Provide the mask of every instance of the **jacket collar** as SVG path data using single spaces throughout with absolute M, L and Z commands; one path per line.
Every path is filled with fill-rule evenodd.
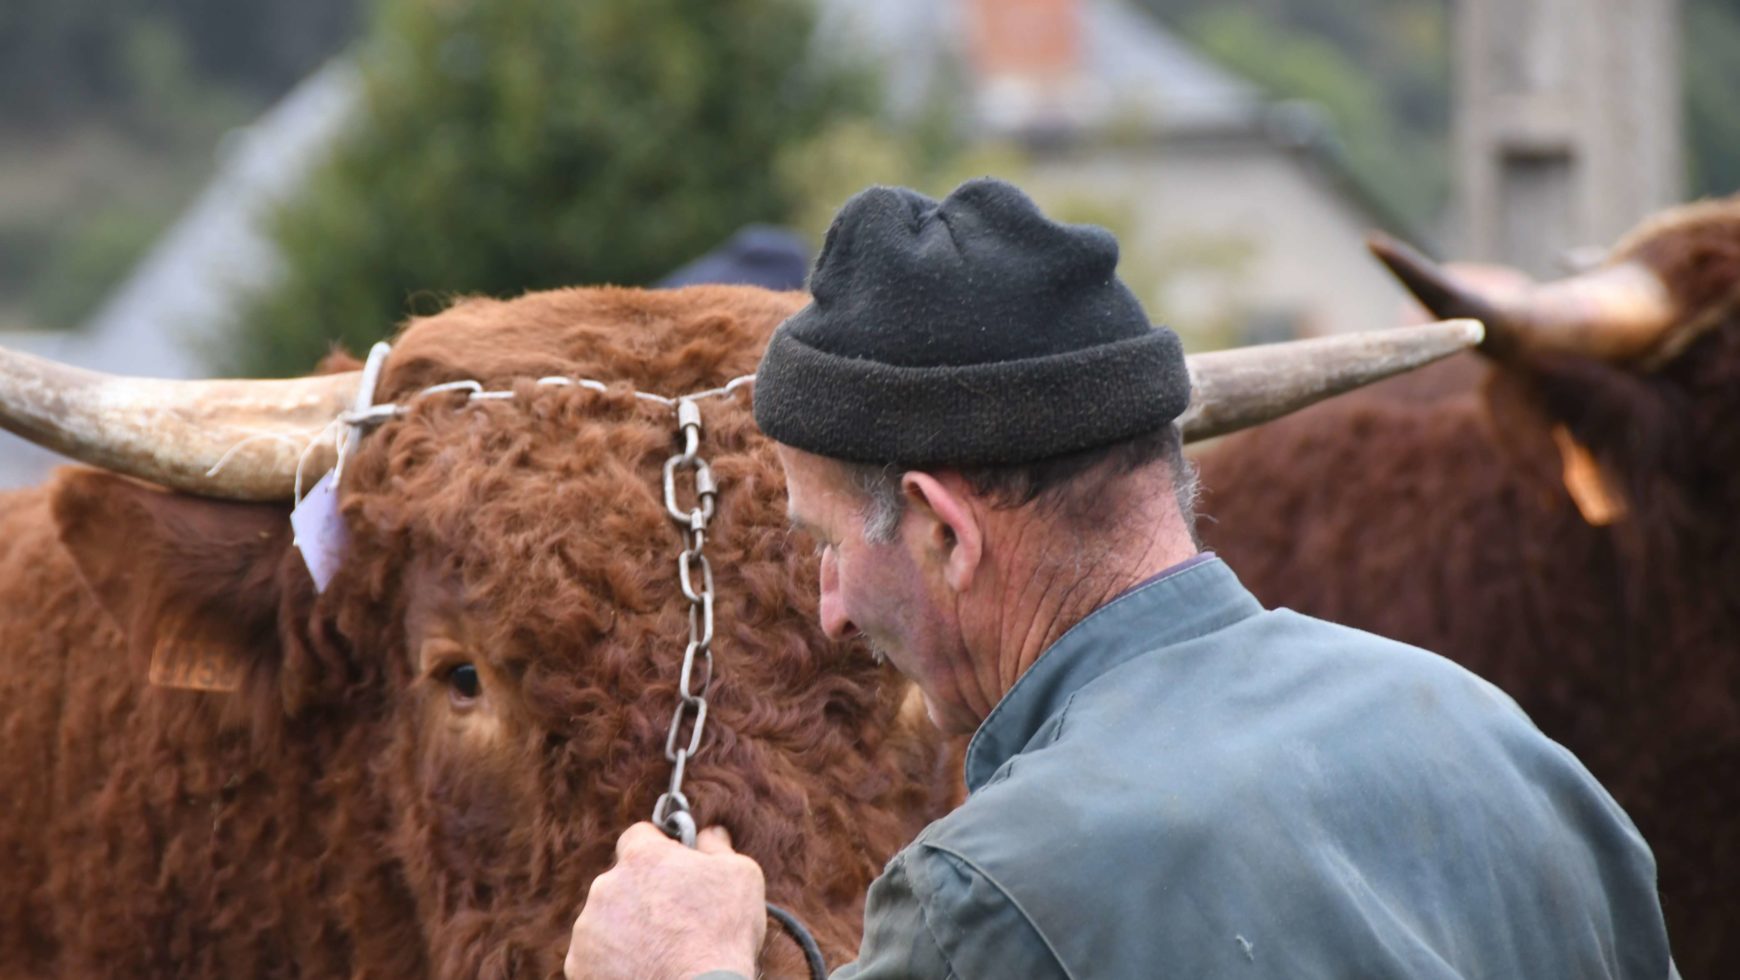
M 999 767 L 1026 747 L 1043 725 L 1061 710 L 1074 693 L 1104 673 L 1132 659 L 1218 630 L 1262 611 L 1262 606 L 1242 585 L 1227 564 L 1210 555 L 1200 555 L 1171 568 L 1115 598 L 1076 624 L 1037 659 L 996 705 L 969 742 L 964 770 L 969 793 L 983 787 Z

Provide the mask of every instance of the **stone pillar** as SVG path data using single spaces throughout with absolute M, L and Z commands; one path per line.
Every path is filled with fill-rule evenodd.
M 1645 215 L 1681 199 L 1683 178 L 1678 0 L 1460 0 L 1455 5 L 1455 143 L 1459 230 L 1455 257 L 1503 262 L 1542 277 L 1559 274 L 1571 249 L 1610 244 Z

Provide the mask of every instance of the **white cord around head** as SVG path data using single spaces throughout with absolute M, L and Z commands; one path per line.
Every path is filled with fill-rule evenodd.
M 206 478 L 215 477 L 223 468 L 229 464 L 236 453 L 244 447 L 252 443 L 263 440 L 272 440 L 296 449 L 298 445 L 297 440 L 281 432 L 261 431 L 251 433 L 227 449 L 205 473 Z
M 345 423 L 343 417 L 336 417 L 314 435 L 306 444 L 299 455 L 295 472 L 292 504 L 300 503 L 303 496 L 302 489 L 305 465 L 315 449 L 330 436 L 334 439 L 334 447 L 339 453 L 339 461 L 342 462 L 345 446 L 340 445 L 335 430 Z

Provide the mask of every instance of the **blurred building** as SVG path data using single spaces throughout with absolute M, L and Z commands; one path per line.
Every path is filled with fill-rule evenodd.
M 1369 196 L 1340 162 L 1330 128 L 1314 106 L 1269 100 L 1254 85 L 1213 63 L 1124 0 L 823 0 L 823 40 L 852 53 L 868 53 L 885 66 L 893 111 L 911 116 L 946 104 L 973 140 L 1018 146 L 1032 163 L 1021 183 L 1054 213 L 1111 226 L 1124 245 L 1123 272 L 1152 312 L 1201 345 L 1218 346 L 1391 325 L 1401 294 L 1363 249 L 1364 234 L 1375 227 L 1420 240 Z

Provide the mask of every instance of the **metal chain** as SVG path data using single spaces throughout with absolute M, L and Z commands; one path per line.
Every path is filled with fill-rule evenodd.
M 700 411 L 695 399 L 728 393 L 733 384 L 678 400 L 676 406 L 683 451 L 666 460 L 663 470 L 663 493 L 666 512 L 682 529 L 684 547 L 677 560 L 679 586 L 688 603 L 688 636 L 679 676 L 679 698 L 665 742 L 665 757 L 673 765 L 668 789 L 655 803 L 652 822 L 687 847 L 696 847 L 697 825 L 682 787 L 687 763 L 700 750 L 708 709 L 707 695 L 713 681 L 714 576 L 704 551 L 707 527 L 716 510 L 717 487 L 708 464 L 698 453 L 702 425 Z M 800 945 L 811 980 L 827 980 L 826 965 L 818 943 L 801 921 L 781 907 L 768 903 L 765 910 Z M 684 467 L 694 470 L 694 507 L 685 511 L 677 502 L 676 472 Z M 686 716 L 694 715 L 687 745 L 679 745 Z M 698 691 L 694 686 L 697 661 L 702 665 Z M 694 571 L 699 568 L 700 584 L 697 589 Z
M 713 680 L 714 580 L 712 568 L 704 552 L 707 526 L 715 511 L 716 487 L 709 464 L 698 453 L 702 425 L 699 407 L 693 396 L 676 401 L 678 427 L 684 450 L 666 460 L 663 470 L 663 494 L 666 511 L 682 530 L 683 548 L 677 559 L 678 579 L 682 594 L 688 602 L 688 637 L 679 674 L 678 700 L 665 744 L 665 756 L 673 766 L 668 790 L 659 797 L 651 820 L 688 847 L 695 847 L 696 827 L 689 803 L 682 790 L 687 762 L 699 752 L 707 716 L 707 696 Z M 694 506 L 686 511 L 677 503 L 677 470 L 693 469 Z M 687 744 L 679 744 L 686 717 L 693 716 Z M 697 688 L 697 663 L 701 666 Z

